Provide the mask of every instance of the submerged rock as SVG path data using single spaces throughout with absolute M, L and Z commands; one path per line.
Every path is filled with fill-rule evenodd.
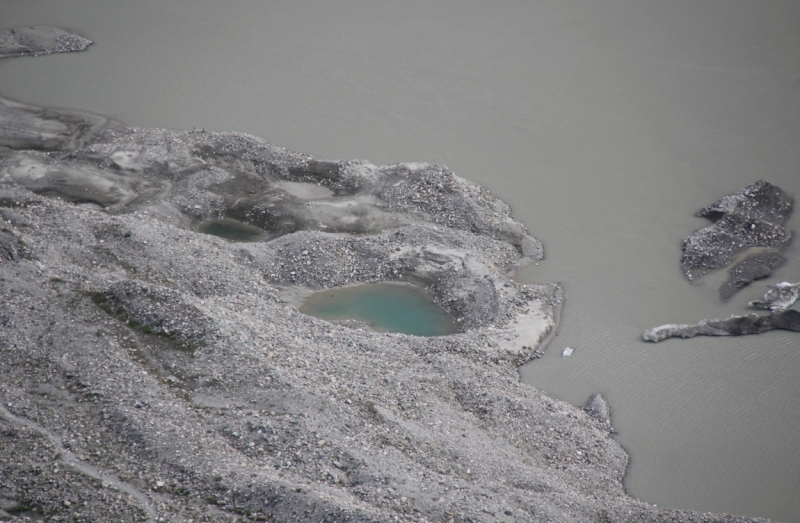
M 728 268 L 728 278 L 719 289 L 722 299 L 728 299 L 744 286 L 756 279 L 767 277 L 777 267 L 785 261 L 782 251 L 790 241 L 793 233 L 784 226 L 793 209 L 793 199 L 779 188 L 765 181 L 761 180 L 697 212 L 697 216 L 708 218 L 714 224 L 697 231 L 683 240 L 682 246 L 683 254 L 681 263 L 684 274 L 690 280 L 695 280 L 712 271 Z
M 703 320 L 696 324 L 692 325 L 668 324 L 647 330 L 643 336 L 646 341 L 658 342 L 671 337 L 690 338 L 700 335 L 711 336 L 734 336 L 750 334 L 757 334 L 771 330 L 780 329 L 794 331 L 800 331 L 800 312 L 793 310 L 777 310 L 769 315 L 759 315 L 752 313 L 741 316 L 732 316 L 726 319 L 717 319 Z
M 35 56 L 56 53 L 82 51 L 87 49 L 93 42 L 67 30 L 51 26 L 27 26 L 29 27 L 14 28 L 0 34 L 0 58 L 6 58 L 30 55 Z
M 770 289 L 764 296 L 764 301 L 757 300 L 749 302 L 749 306 L 757 308 L 768 309 L 774 311 L 786 309 L 792 306 L 800 297 L 800 283 L 794 283 L 782 282 L 770 287 Z

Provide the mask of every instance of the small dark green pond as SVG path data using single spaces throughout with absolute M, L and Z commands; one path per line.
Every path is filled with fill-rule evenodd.
M 299 312 L 325 320 L 358 320 L 367 322 L 375 331 L 410 334 L 420 336 L 441 336 L 456 332 L 455 325 L 452 317 L 441 309 L 420 289 L 414 286 L 388 283 L 377 283 L 320 291 L 309 296 L 300 308 Z
M 243 242 L 253 242 L 262 240 L 265 234 L 260 229 L 238 222 L 231 220 L 221 219 L 219 220 L 209 220 L 202 222 L 198 228 L 199 232 L 224 238 L 232 241 Z

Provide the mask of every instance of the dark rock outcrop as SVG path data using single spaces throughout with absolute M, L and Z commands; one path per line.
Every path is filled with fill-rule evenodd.
M 30 26 L 11 29 L 0 35 L 0 58 L 6 58 L 30 55 L 34 56 L 45 55 L 55 53 L 82 51 L 87 49 L 93 42 L 67 30 L 51 26 Z
M 727 299 L 750 282 L 767 276 L 785 261 L 782 251 L 790 242 L 792 234 L 784 225 L 792 211 L 793 199 L 779 188 L 763 180 L 759 181 L 699 211 L 696 216 L 708 218 L 714 224 L 701 229 L 684 239 L 682 246 L 683 254 L 681 263 L 684 274 L 691 281 L 715 270 L 729 268 L 728 280 L 718 289 L 722 298 Z
M 726 319 L 719 319 L 703 320 L 694 325 L 669 324 L 647 330 L 644 334 L 645 341 L 657 342 L 671 337 L 690 338 L 700 335 L 711 336 L 735 336 L 749 334 L 757 334 L 771 330 L 780 329 L 800 332 L 800 312 L 793 310 L 777 310 L 771 314 L 762 316 L 752 313 L 742 316 L 732 316 Z

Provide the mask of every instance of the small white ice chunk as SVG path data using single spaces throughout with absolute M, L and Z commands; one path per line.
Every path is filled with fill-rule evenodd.
M 562 356 L 564 357 L 568 357 L 572 355 L 574 351 L 574 349 L 570 347 L 566 347 L 563 351 Z

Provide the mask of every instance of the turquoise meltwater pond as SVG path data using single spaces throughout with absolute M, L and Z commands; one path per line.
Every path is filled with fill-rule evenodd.
M 456 332 L 455 325 L 452 317 L 440 308 L 419 288 L 409 285 L 389 283 L 377 283 L 320 291 L 309 296 L 300 308 L 300 312 L 325 320 L 357 320 L 366 322 L 376 331 L 410 334 L 418 336 L 441 336 Z
M 220 219 L 222 220 L 209 220 L 202 223 L 199 227 L 199 232 L 224 238 L 232 241 L 243 242 L 251 242 L 258 241 L 264 238 L 264 234 L 260 229 L 231 220 Z

